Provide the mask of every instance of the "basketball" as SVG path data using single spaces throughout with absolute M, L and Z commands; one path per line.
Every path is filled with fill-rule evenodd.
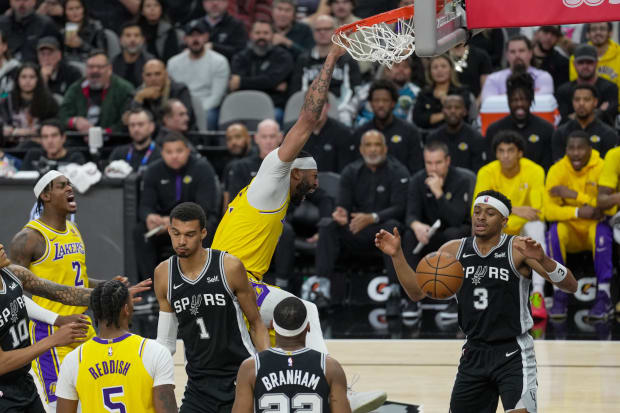
M 425 256 L 419 263 L 416 270 L 416 277 L 418 285 L 427 296 L 434 299 L 445 300 L 449 299 L 457 293 L 463 283 L 464 271 L 462 266 L 458 260 L 451 254 L 446 252 L 434 252 Z

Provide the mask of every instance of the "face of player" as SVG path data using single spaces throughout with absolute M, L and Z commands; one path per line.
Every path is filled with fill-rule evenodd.
M 17 18 L 21 18 L 33 12 L 36 4 L 36 0 L 10 0 L 10 5 L 13 13 Z
M 3 245 L 1 243 L 0 245 L 0 268 L 4 267 L 10 264 L 10 260 L 9 260 Z
M 597 106 L 598 102 L 590 90 L 584 89 L 577 89 L 574 93 L 572 102 L 576 117 L 579 119 L 586 119 L 590 117 L 594 112 Z
M 318 172 L 315 168 L 315 170 L 298 170 L 302 175 L 301 179 L 297 185 L 292 189 L 291 194 L 291 198 L 290 202 L 294 205 L 299 205 L 305 198 L 309 194 L 313 193 L 318 187 Z
M 184 258 L 191 257 L 202 248 L 202 241 L 206 236 L 207 232 L 205 228 L 200 229 L 200 224 L 198 220 L 194 220 L 185 222 L 177 219 L 172 219 L 171 224 L 168 230 L 174 251 L 179 257 Z
M 247 130 L 243 126 L 239 125 L 232 125 L 227 128 L 226 133 L 226 145 L 229 153 L 235 156 L 240 156 L 246 153 L 249 147 L 250 143 L 250 137 Z
M 449 62 L 443 57 L 438 57 L 433 59 L 430 65 L 430 76 L 432 80 L 435 84 L 442 84 L 450 81 L 451 75 L 451 66 Z
M 77 23 L 82 23 L 84 16 L 84 8 L 82 4 L 79 0 L 70 0 L 65 3 L 65 17 L 68 22 Z
M 62 134 L 57 127 L 51 126 L 46 125 L 41 128 L 41 144 L 46 153 L 49 158 L 54 158 L 62 152 L 66 140 L 66 136 Z
M 169 129 L 175 131 L 180 132 L 184 132 L 188 130 L 189 122 L 189 115 L 187 110 L 184 105 L 180 102 L 174 102 L 172 109 L 172 115 L 164 117 L 164 126 Z
M 391 94 L 388 90 L 380 89 L 375 90 L 370 98 L 370 105 L 375 117 L 380 121 L 384 121 L 388 120 L 391 115 L 396 103 L 393 99 Z
M 443 103 L 443 109 L 442 109 L 446 123 L 449 127 L 458 127 L 463 121 L 467 113 L 463 99 L 459 96 L 447 96 Z
M 423 154 L 426 173 L 430 176 L 434 175 L 442 178 L 446 177 L 449 169 L 450 163 L 450 159 L 449 155 L 442 150 L 437 150 L 429 151 L 425 150 Z
M 508 219 L 503 217 L 498 210 L 491 206 L 484 204 L 477 204 L 474 208 L 473 212 L 472 223 L 474 235 L 481 238 L 489 238 L 498 235 L 502 230 Z
M 343 20 L 349 17 L 352 13 L 353 9 L 353 3 L 349 0 L 334 0 L 331 4 L 331 11 L 334 17 L 338 19 Z
M 497 146 L 496 153 L 496 157 L 499 161 L 503 170 L 508 171 L 513 170 L 518 164 L 524 153 L 513 143 L 501 143 Z
M 608 41 L 610 37 L 610 32 L 607 23 L 592 23 L 587 33 L 587 37 L 592 43 L 595 47 L 599 47 L 605 45 Z
M 53 180 L 51 188 L 41 194 L 41 198 L 46 202 L 49 202 L 44 206 L 47 208 L 51 208 L 66 214 L 74 213 L 77 209 L 75 198 L 72 186 L 69 180 L 66 177 L 62 176 Z
M 213 19 L 218 19 L 222 17 L 225 13 L 227 9 L 228 0 L 203 0 L 203 6 L 208 16 Z
M 375 167 L 381 165 L 386 159 L 388 149 L 382 136 L 377 133 L 368 133 L 363 135 L 360 147 L 360 152 L 366 164 L 370 167 Z
M 148 116 L 145 112 L 138 112 L 140 113 L 130 114 L 128 121 L 128 127 L 130 136 L 133 142 L 137 144 L 142 144 L 151 137 L 155 129 L 154 121 L 153 123 Z
M 398 63 L 393 64 L 392 69 L 386 69 L 386 77 L 396 83 L 397 85 L 402 86 L 411 80 L 411 67 L 407 61 L 403 61 Z
M 522 90 L 516 90 L 509 98 L 509 106 L 512 117 L 518 121 L 522 121 L 526 120 L 530 112 L 530 103 L 524 91 Z
M 277 28 L 284 28 L 288 27 L 292 25 L 295 19 L 295 9 L 292 4 L 286 3 L 279 3 L 273 8 L 272 13 L 273 20 L 274 24 Z
M 178 170 L 187 164 L 190 154 L 190 150 L 183 141 L 179 141 L 167 142 L 163 144 L 161 154 L 164 161 L 166 165 L 170 168 L 174 170 Z
M 141 31 L 140 27 L 132 26 L 124 29 L 121 35 L 120 40 L 121 45 L 123 50 L 131 54 L 138 54 L 142 49 L 144 42 L 144 38 Z
M 571 163 L 572 166 L 575 171 L 579 171 L 589 162 L 591 154 L 592 148 L 584 139 L 580 138 L 569 138 L 567 141 L 566 154 Z
M 532 51 L 528 49 L 527 45 L 524 41 L 520 40 L 515 40 L 508 43 L 507 52 L 507 59 L 509 66 L 513 71 L 518 65 L 526 69 L 530 66 L 532 55 Z
M 596 75 L 597 61 L 593 60 L 583 59 L 585 60 L 575 61 L 574 66 L 578 75 L 580 79 L 589 81 L 593 79 Z
M 146 19 L 149 23 L 153 23 L 158 22 L 162 15 L 162 8 L 160 3 L 156 0 L 145 0 L 143 4 L 142 10 L 142 14 Z

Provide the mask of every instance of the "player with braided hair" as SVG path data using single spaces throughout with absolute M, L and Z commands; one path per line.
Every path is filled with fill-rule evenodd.
M 98 413 L 113 411 L 170 413 L 178 411 L 174 394 L 174 366 L 170 352 L 154 340 L 147 339 L 129 332 L 129 324 L 134 311 L 130 292 L 124 284 L 116 279 L 97 285 L 90 298 L 90 303 L 99 332 L 98 336 L 81 345 L 66 356 L 61 366 L 56 392 L 58 398 L 57 411 L 61 413 L 76 413 L 79 401 L 83 411 Z

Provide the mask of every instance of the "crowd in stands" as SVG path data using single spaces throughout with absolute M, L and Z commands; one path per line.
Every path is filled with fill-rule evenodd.
M 316 250 L 315 274 L 331 282 L 331 297 L 318 297 L 333 304 L 343 302 L 347 288 L 336 268 L 341 255 L 352 254 L 381 258 L 374 247 L 374 234 L 380 229 L 400 229 L 410 265 L 448 240 L 470 234 L 472 201 L 478 192 L 494 188 L 511 198 L 513 209 L 505 233 L 528 235 L 541 242 L 558 262 L 565 262 L 567 253 L 592 251 L 598 291 L 590 316 L 600 320 L 613 310 L 610 288 L 614 267 L 613 225 L 620 225 L 620 218 L 612 218 L 620 204 L 619 94 L 620 54 L 617 29 L 609 22 L 587 24 L 487 30 L 440 56 L 425 59 L 414 56 L 389 68 L 355 61 L 346 53 L 334 69 L 330 90 L 332 95 L 305 149 L 315 157 L 322 177 L 340 176 L 329 188 L 319 189 L 307 200 L 313 207 L 291 209 L 272 265 L 277 283 L 285 287 L 293 270 L 297 240 Z M 171 209 L 180 202 L 193 201 L 202 205 L 209 219 L 208 230 L 212 236 L 226 205 L 255 175 L 263 158 L 279 145 L 291 123 L 284 122 L 288 104 L 307 89 L 321 69 L 337 26 L 413 2 L 409 0 L 12 0 L 0 2 L 0 161 L 17 170 L 42 170 L 94 160 L 100 168 L 121 160 L 142 176 L 139 217 L 135 230 L 136 255 L 141 278 L 150 275 L 159 259 L 171 250 L 166 230 Z M 239 113 L 239 121 L 221 123 L 223 100 L 237 91 L 263 91 L 274 107 L 273 118 L 250 124 Z M 565 317 L 568 296 L 556 289 L 552 308 L 544 309 L 545 281 L 535 273 L 532 306 L 535 317 Z M 201 137 L 207 130 L 222 137 L 215 142 L 227 148 L 226 164 L 203 155 Z M 388 314 L 420 314 L 417 305 L 399 296 L 396 286 L 388 303 Z M 505 102 L 505 115 L 483 127 L 480 119 L 486 103 L 500 96 Z M 558 105 L 554 123 L 534 114 L 536 100 L 548 96 Z M 88 150 L 89 130 L 101 127 L 105 143 L 94 159 Z M 390 283 L 397 284 L 390 260 L 383 258 Z

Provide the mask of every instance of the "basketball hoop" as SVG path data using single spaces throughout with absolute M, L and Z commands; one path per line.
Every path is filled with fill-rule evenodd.
M 391 67 L 393 63 L 398 63 L 408 58 L 415 50 L 414 17 L 414 6 L 410 5 L 376 15 L 338 28 L 332 36 L 332 42 L 346 49 L 355 60 L 362 61 L 376 62 Z M 444 0 L 437 0 L 436 5 L 438 13 L 444 8 Z

